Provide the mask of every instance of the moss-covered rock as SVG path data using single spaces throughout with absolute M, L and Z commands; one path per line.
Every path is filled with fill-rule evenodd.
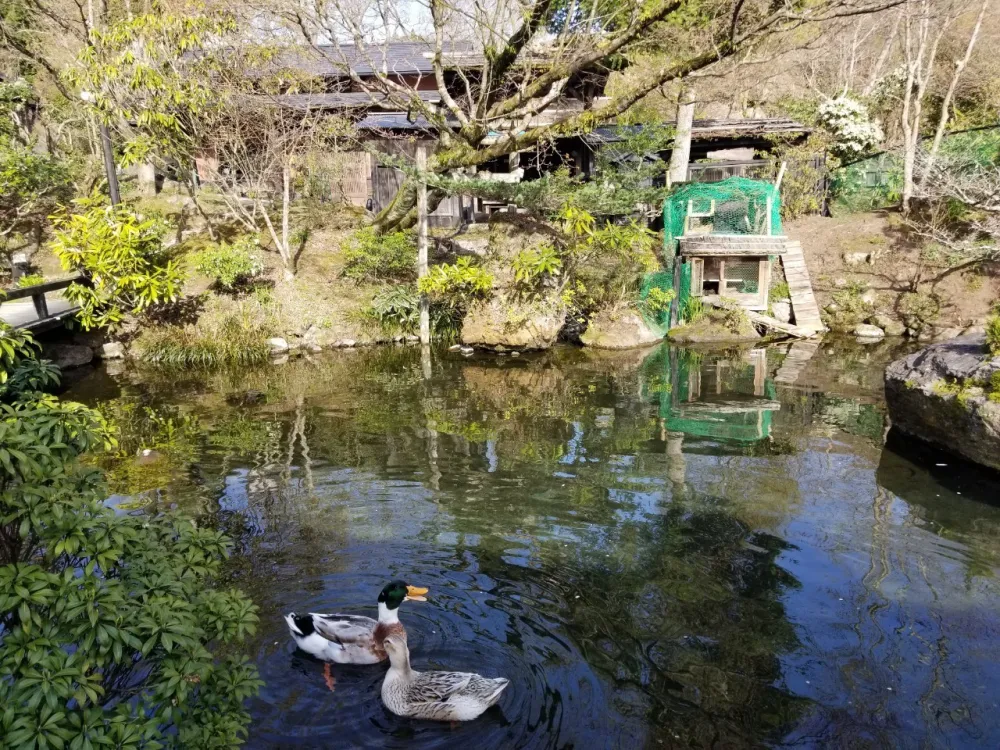
M 558 296 L 554 295 L 547 299 L 526 301 L 502 294 L 487 301 L 473 304 L 469 309 L 463 321 L 461 339 L 464 344 L 488 348 L 543 349 L 551 347 L 556 341 L 566 317 L 566 308 Z
M 754 341 L 760 339 L 760 335 L 745 314 L 740 315 L 738 310 L 714 310 L 707 311 L 695 320 L 684 325 L 673 328 L 668 333 L 668 338 L 678 343 L 725 343 Z
M 660 342 L 662 338 L 659 334 L 651 329 L 643 318 L 637 311 L 627 308 L 602 310 L 591 316 L 587 329 L 580 337 L 581 342 L 587 346 L 605 349 L 627 349 L 652 345 Z
M 975 462 L 1000 470 L 1000 404 L 995 387 L 1000 379 L 1000 357 L 994 357 L 986 348 L 984 335 L 960 337 L 931 346 L 894 362 L 887 368 L 885 376 L 885 393 L 894 428 Z
M 567 310 L 559 292 L 557 278 L 540 280 L 532 289 L 520 288 L 513 274 L 514 260 L 520 253 L 552 244 L 554 230 L 547 225 L 518 214 L 499 214 L 490 221 L 489 245 L 482 267 L 494 277 L 494 295 L 490 300 L 473 303 L 469 308 L 463 321 L 461 339 L 464 344 L 488 348 L 543 349 L 551 347 L 556 341 L 565 321 Z

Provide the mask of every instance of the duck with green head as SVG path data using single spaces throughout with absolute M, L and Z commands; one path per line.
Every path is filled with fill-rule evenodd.
M 285 619 L 293 638 L 300 649 L 324 661 L 342 664 L 372 664 L 384 661 L 388 657 L 383 645 L 386 638 L 393 635 L 406 636 L 406 632 L 398 616 L 398 610 L 403 601 L 426 601 L 427 588 L 412 586 L 396 579 L 384 587 L 378 597 L 378 620 L 359 615 L 310 613 L 306 615 L 288 614 Z

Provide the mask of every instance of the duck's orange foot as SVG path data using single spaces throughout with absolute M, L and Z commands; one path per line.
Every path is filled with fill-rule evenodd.
M 336 680 L 332 673 L 331 664 L 327 662 L 324 666 L 324 678 L 326 685 L 331 692 L 335 691 Z

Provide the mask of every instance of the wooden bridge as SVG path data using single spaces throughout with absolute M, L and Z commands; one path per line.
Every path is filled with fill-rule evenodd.
M 75 275 L 26 287 L 17 287 L 0 290 L 0 319 L 15 328 L 22 328 L 35 332 L 45 331 L 60 325 L 80 310 L 57 292 L 83 279 L 82 274 Z

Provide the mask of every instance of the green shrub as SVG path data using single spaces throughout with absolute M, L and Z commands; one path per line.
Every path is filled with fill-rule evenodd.
M 240 283 L 260 276 L 264 270 L 264 265 L 260 255 L 258 239 L 246 234 L 233 243 L 219 243 L 193 254 L 192 259 L 196 271 L 212 279 L 220 286 L 226 289 L 232 289 Z
M 382 330 L 388 334 L 399 335 L 413 334 L 418 330 L 419 322 L 419 293 L 409 285 L 398 285 L 378 293 L 364 312 L 364 317 L 375 324 Z
M 940 310 L 940 306 L 936 299 L 930 295 L 917 292 L 909 292 L 899 296 L 898 311 L 904 323 L 907 327 L 919 332 L 934 322 L 938 317 Z
M 1000 356 L 1000 311 L 988 317 L 986 325 L 986 344 L 990 353 L 994 356 Z
M 116 207 L 104 205 L 96 198 L 77 200 L 80 212 L 56 217 L 57 230 L 53 248 L 66 270 L 86 273 L 92 285 L 73 284 L 66 289 L 65 296 L 81 308 L 77 318 L 86 330 L 118 324 L 126 315 L 140 312 L 155 304 L 173 301 L 179 298 L 184 276 L 163 246 L 162 238 L 167 226 L 159 220 L 142 217 L 122 203 Z
M 644 312 L 654 318 L 658 318 L 664 314 L 669 313 L 672 303 L 676 295 L 672 289 L 665 290 L 658 287 L 651 287 L 645 299 L 640 303 Z
M 369 281 L 398 280 L 409 280 L 415 277 L 416 253 L 415 239 L 411 233 L 399 232 L 379 234 L 372 228 L 364 228 L 355 232 L 349 240 L 344 252 L 345 265 L 344 275 L 350 278 Z
M 514 278 L 518 285 L 524 288 L 531 288 L 535 287 L 547 279 L 557 276 L 562 270 L 563 264 L 558 252 L 555 247 L 549 244 L 545 244 L 538 247 L 521 250 L 513 259 Z
M 259 690 L 258 671 L 233 649 L 257 627 L 257 608 L 239 591 L 212 586 L 233 544 L 223 534 L 176 515 L 137 515 L 118 513 L 104 504 L 108 491 L 99 472 L 80 464 L 79 456 L 114 444 L 114 438 L 98 413 L 79 404 L 19 393 L 0 409 L 0 525 L 5 543 L 0 546 L 0 675 L 0 735 L 6 748 L 79 748 L 232 747 L 245 739 L 249 716 L 242 703 Z
M 494 278 L 492 274 L 473 264 L 469 257 L 461 257 L 453 264 L 436 265 L 429 269 L 428 275 L 418 281 L 418 290 L 433 300 L 451 307 L 464 307 L 474 300 L 488 297 L 493 288 Z
M 45 282 L 45 277 L 41 274 L 26 274 L 19 278 L 17 285 L 19 288 L 23 288 L 41 284 Z
M 131 352 L 140 360 L 166 366 L 215 367 L 225 365 L 247 365 L 266 362 L 271 352 L 266 340 L 275 333 L 277 321 L 271 308 L 251 297 L 237 300 L 221 297 L 210 297 L 206 309 L 195 324 L 186 326 L 171 325 L 150 327 L 143 330 L 132 346 Z
M 416 334 L 419 328 L 420 294 L 412 285 L 397 285 L 376 294 L 369 306 L 362 313 L 362 318 L 385 334 L 390 336 Z M 461 314 L 458 309 L 449 305 L 432 304 L 429 311 L 431 330 L 436 337 L 449 339 L 454 336 L 461 324 Z
M 788 283 L 783 281 L 775 284 L 771 287 L 770 293 L 771 299 L 777 301 L 790 299 L 790 288 Z

